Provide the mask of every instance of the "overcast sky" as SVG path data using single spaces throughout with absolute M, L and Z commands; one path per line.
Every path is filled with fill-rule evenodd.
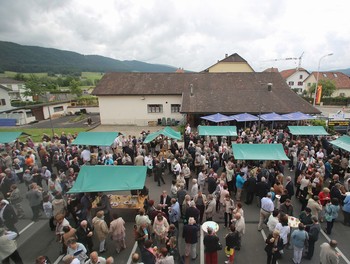
M 350 68 L 350 31 L 349 20 L 350 0 L 327 1 L 321 0 L 221 0 L 214 1 L 202 0 L 52 0 L 2 0 L 0 11 L 0 39 L 26 45 L 35 45 L 73 51 L 85 54 L 97 54 L 121 60 L 138 60 L 151 63 L 165 64 L 196 71 L 202 70 L 224 58 L 225 54 L 237 53 L 247 60 L 257 72 L 273 66 L 280 69 L 295 68 L 298 64 L 298 60 L 273 60 L 293 57 L 298 58 L 304 51 L 301 66 L 309 70 L 317 70 L 318 61 L 324 54 L 333 53 L 335 54 L 322 60 L 321 70 Z

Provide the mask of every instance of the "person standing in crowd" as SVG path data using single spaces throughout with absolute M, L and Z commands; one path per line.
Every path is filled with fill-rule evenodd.
M 196 223 L 195 219 L 191 216 L 188 220 L 188 224 L 183 226 L 183 237 L 185 240 L 186 245 L 185 248 L 185 257 L 189 257 L 189 255 L 193 261 L 197 258 L 197 254 L 196 249 L 197 247 L 199 227 Z
M 159 248 L 166 245 L 166 239 L 169 227 L 169 224 L 166 218 L 160 213 L 159 212 L 157 216 L 154 220 L 153 227 L 153 229 L 155 236 L 156 243 Z
M 280 232 L 277 229 L 272 232 L 272 233 L 268 235 L 267 239 L 265 241 L 265 251 L 267 254 L 267 264 L 276 264 L 277 260 L 282 256 L 280 252 L 282 251 L 284 246 L 283 244 L 283 240 L 280 236 Z
M 10 263 L 10 259 L 16 264 L 23 264 L 23 262 L 19 253 L 17 250 L 17 244 L 15 240 L 16 236 L 18 235 L 14 232 L 10 231 L 6 231 L 4 228 L 0 228 L 0 262 L 4 264 L 8 264 Z
M 93 227 L 94 229 L 94 233 L 99 242 L 99 253 L 102 253 L 106 251 L 105 242 L 106 239 L 109 231 L 108 228 L 107 224 L 104 220 L 104 213 L 102 210 L 97 212 L 95 217 L 92 220 Z
M 327 204 L 325 208 L 325 218 L 327 222 L 327 226 L 326 230 L 325 230 L 328 235 L 330 235 L 332 230 L 335 219 L 338 217 L 338 213 L 340 209 L 339 204 L 339 202 L 337 198 L 332 198 L 330 203 Z
M 291 199 L 295 192 L 294 191 L 294 186 L 290 176 L 287 176 L 286 178 L 286 182 L 285 189 L 287 190 L 288 194 L 288 198 Z
M 239 233 L 236 231 L 235 226 L 236 225 L 232 224 L 230 226 L 230 232 L 225 236 L 225 240 L 226 244 L 225 252 L 228 258 L 227 262 L 226 260 L 225 263 L 228 264 L 233 264 L 234 262 L 235 251 L 240 245 L 240 240 Z
M 196 207 L 199 211 L 200 212 L 199 219 L 199 223 L 202 224 L 203 220 L 204 210 L 205 212 L 205 206 L 207 202 L 206 195 L 202 193 L 204 192 L 201 190 L 199 190 L 197 195 L 194 196 L 193 200 L 195 203 Z
M 208 227 L 207 232 L 208 233 L 204 235 L 204 240 L 203 240 L 205 256 L 205 263 L 208 264 L 218 264 L 218 255 L 217 251 L 220 250 L 219 237 L 215 234 L 214 230 L 210 227 Z
M 276 226 L 279 222 L 278 215 L 279 217 L 279 210 L 277 209 L 275 209 L 269 217 L 268 222 L 267 220 L 267 224 L 270 234 L 274 231 Z
M 309 237 L 307 231 L 306 233 L 304 224 L 300 223 L 299 222 L 298 229 L 294 230 L 291 235 L 291 242 L 293 246 L 293 256 L 292 260 L 294 264 L 300 264 L 301 262 L 303 250 L 305 245 L 305 241 L 307 241 Z
M 271 193 L 268 193 L 265 197 L 261 199 L 261 203 L 260 216 L 258 227 L 258 231 L 261 231 L 263 227 L 264 222 L 268 219 L 270 215 L 274 210 L 274 204 L 272 200 L 272 197 Z
M 236 176 L 236 201 L 240 201 L 241 199 L 242 190 L 244 185 L 246 181 L 244 177 L 242 176 L 244 176 L 244 172 L 239 172 Z
M 146 241 L 151 239 L 151 234 L 150 225 L 145 222 L 142 222 L 139 228 L 136 227 L 136 224 L 134 228 L 135 236 L 135 240 L 137 241 L 139 249 L 142 250 L 145 242 Z
M 121 250 L 126 248 L 125 237 L 126 236 L 125 229 L 125 222 L 121 216 L 120 218 L 117 214 L 113 214 L 113 219 L 114 219 L 110 224 L 109 233 L 111 234 L 111 238 L 115 243 L 115 248 L 117 253 L 119 253 Z
M 0 202 L 0 219 L 7 228 L 7 229 L 16 233 L 19 234 L 19 233 L 15 225 L 18 221 L 18 218 L 16 213 L 12 205 L 10 205 L 8 201 L 4 199 L 3 198 Z
M 15 184 L 14 183 L 11 187 L 11 191 L 9 196 L 8 199 L 15 209 L 18 217 L 19 219 L 24 218 L 25 214 L 21 204 L 22 200 L 22 197 L 19 189 L 17 185 Z
M 206 221 L 212 221 L 213 217 L 215 213 L 216 205 L 216 200 L 212 194 L 209 194 L 208 196 L 208 200 L 206 204 L 205 211 L 206 217 Z
M 31 220 L 35 222 L 38 221 L 40 211 L 43 198 L 42 195 L 42 191 L 41 191 L 36 183 L 33 183 L 29 185 L 29 189 L 31 189 L 27 192 L 26 197 L 28 199 L 33 215 Z
M 179 229 L 179 222 L 181 215 L 180 208 L 179 204 L 175 198 L 172 198 L 171 201 L 171 205 L 169 209 L 169 220 L 171 224 L 175 225 L 176 228 Z
M 245 221 L 243 216 L 239 213 L 235 213 L 233 220 L 233 222 L 235 226 L 235 230 L 238 232 L 239 236 L 239 243 L 236 249 L 239 250 L 240 250 L 242 239 L 242 238 L 245 233 Z
M 79 260 L 80 264 L 84 264 L 87 258 L 88 258 L 86 252 L 87 254 L 87 251 L 83 244 L 77 242 L 76 239 L 72 238 L 71 239 L 67 241 L 67 255 L 69 255 L 73 256 Z
M 93 232 L 91 227 L 88 221 L 84 220 L 82 221 L 81 221 L 80 225 L 77 229 L 76 236 L 77 234 L 77 241 L 83 244 L 87 249 L 90 254 L 93 250 L 93 239 L 92 241 Z
M 320 264 L 338 264 L 339 262 L 339 255 L 336 250 L 337 245 L 337 241 L 335 240 L 331 240 L 328 242 L 324 242 L 326 243 L 321 244 L 320 249 L 321 247 L 320 256 Z
M 100 199 L 99 204 L 98 202 L 96 210 L 99 211 L 103 211 L 104 215 L 104 220 L 107 224 L 108 227 L 110 223 L 110 214 L 111 208 L 109 198 L 107 195 L 102 192 L 98 192 L 98 195 Z
M 246 198 L 245 203 L 248 205 L 252 203 L 254 198 L 254 196 L 256 189 L 256 179 L 254 175 L 250 175 L 246 182 Z
M 313 256 L 314 252 L 314 248 L 315 244 L 319 237 L 319 235 L 321 228 L 319 223 L 318 222 L 318 218 L 315 216 L 313 216 L 312 219 L 313 223 L 309 228 L 308 234 L 309 236 L 308 242 L 307 253 L 305 256 L 306 259 L 311 260 Z
M 106 263 L 106 259 L 100 256 L 97 255 L 99 254 L 95 251 L 90 253 L 90 259 L 85 262 L 85 264 L 104 264 Z
M 349 191 L 346 195 L 346 196 L 343 202 L 343 207 L 342 207 L 344 218 L 343 224 L 346 225 L 350 226 L 350 194 Z

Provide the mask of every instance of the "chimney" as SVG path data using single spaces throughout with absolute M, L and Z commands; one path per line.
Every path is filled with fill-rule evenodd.
M 193 84 L 190 84 L 190 96 L 193 96 Z
M 272 85 L 272 83 L 268 83 L 267 86 L 269 92 L 273 91 L 272 90 L 273 83 Z
M 227 52 L 225 55 L 225 58 L 229 57 L 228 56 Z

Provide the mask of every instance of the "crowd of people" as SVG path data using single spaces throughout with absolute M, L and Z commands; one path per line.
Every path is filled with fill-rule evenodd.
M 147 166 L 147 175 L 153 179 L 163 190 L 159 200 L 149 199 L 135 218 L 134 236 L 139 248 L 132 258 L 134 263 L 182 263 L 198 257 L 197 246 L 200 227 L 205 221 L 223 222 L 223 228 L 227 228 L 227 235 L 221 238 L 222 246 L 214 228 L 206 229 L 204 240 L 205 264 L 218 263 L 218 253 L 223 248 L 227 259 L 226 263 L 233 263 L 235 254 L 244 246 L 245 223 L 244 206 L 255 204 L 260 207 L 259 232 L 267 226 L 270 233 L 266 241 L 267 263 L 274 263 L 284 255 L 284 250 L 291 245 L 294 249 L 293 263 L 300 263 L 303 256 L 309 259 L 313 258 L 314 247 L 319 235 L 322 222 L 326 222 L 326 233 L 331 234 L 334 222 L 342 210 L 345 225 L 350 225 L 350 198 L 349 187 L 350 179 L 348 154 L 332 148 L 326 138 L 309 137 L 293 139 L 285 130 L 264 130 L 260 133 L 254 124 L 251 129 L 241 129 L 236 138 L 211 136 L 201 137 L 186 125 L 183 144 L 160 137 L 147 144 L 142 143 L 148 133 L 144 131 L 138 137 L 119 134 L 111 147 L 77 146 L 71 143 L 77 135 L 43 136 L 41 143 L 36 144 L 29 138 L 24 142 L 18 141 L 2 146 L 0 182 L 1 197 L 0 206 L 1 232 L 0 242 L 13 240 L 19 234 L 16 225 L 18 219 L 26 217 L 21 201 L 27 199 L 32 211 L 32 220 L 37 221 L 42 216 L 49 218 L 49 226 L 61 244 L 61 253 L 65 254 L 64 263 L 113 263 L 113 257 L 105 259 L 97 254 L 106 252 L 106 237 L 112 237 L 116 255 L 126 248 L 125 221 L 117 215 L 112 213 L 109 197 L 104 193 L 67 194 L 68 190 L 73 186 L 81 166 L 102 165 L 110 166 L 141 165 Z M 278 161 L 251 162 L 235 160 L 230 143 L 265 144 L 282 143 L 290 162 Z M 335 249 L 336 240 L 326 245 L 321 245 L 321 263 L 331 255 L 338 259 Z M 3 257 L 4 264 L 10 259 L 21 264 L 19 255 L 14 245 Z M 293 232 L 288 223 L 289 217 L 299 217 L 301 223 Z M 296 214 L 292 204 L 299 200 L 302 209 L 300 214 Z M 97 196 L 99 201 L 92 216 L 92 203 Z M 45 256 L 38 256 L 37 263 L 49 262 Z M 184 239 L 185 248 L 179 248 L 179 239 Z M 26 193 L 20 192 L 19 183 L 26 187 Z M 285 176 L 286 169 L 294 173 L 293 177 Z

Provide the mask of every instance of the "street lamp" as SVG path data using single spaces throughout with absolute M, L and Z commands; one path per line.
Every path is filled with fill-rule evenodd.
M 332 56 L 333 54 L 334 53 L 331 53 L 327 54 L 323 56 L 319 59 L 318 68 L 316 78 L 316 84 L 314 96 L 313 102 L 313 106 L 315 106 L 316 102 L 316 96 L 317 92 L 316 92 L 318 87 L 319 77 L 320 66 L 322 59 L 326 58 L 324 57 Z

